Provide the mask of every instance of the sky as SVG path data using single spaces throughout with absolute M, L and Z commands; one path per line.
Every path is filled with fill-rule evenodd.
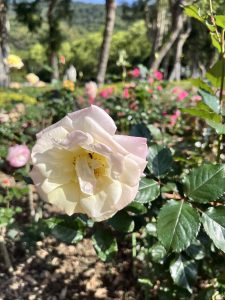
M 105 0 L 75 0 L 75 2 L 91 3 L 96 4 L 104 4 L 105 2 Z M 131 4 L 135 1 L 133 0 L 116 0 L 117 4 L 120 4 L 125 2 Z

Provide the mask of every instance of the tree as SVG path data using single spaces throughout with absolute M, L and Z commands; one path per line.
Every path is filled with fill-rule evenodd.
M 175 61 L 174 62 L 173 69 L 171 72 L 169 79 L 171 81 L 175 80 L 179 81 L 181 78 L 181 60 L 183 52 L 183 47 L 190 34 L 191 30 L 191 23 L 189 19 L 186 23 L 186 30 L 182 32 L 178 38 L 177 44 L 176 47 Z
M 60 23 L 61 20 L 70 19 L 71 15 L 70 5 L 72 0 L 46 0 L 48 1 L 40 0 L 36 0 L 34 1 L 28 1 L 18 2 L 16 5 L 16 9 L 18 20 L 22 22 L 27 25 L 30 31 L 37 31 L 40 27 L 44 20 L 48 25 L 48 29 L 47 34 L 44 40 L 47 45 L 47 54 L 49 58 L 49 62 L 51 67 L 51 80 L 59 80 L 58 59 L 58 52 L 63 41 L 64 37 L 61 32 Z M 43 6 L 45 8 L 43 11 Z
M 7 18 L 7 4 L 5 0 L 0 0 L 0 86 L 7 87 L 9 83 L 9 70 L 7 65 L 5 62 L 6 57 L 7 59 L 8 53 L 8 36 L 9 24 Z
M 183 13 L 183 10 L 181 6 L 183 2 L 183 0 L 173 0 L 175 1 L 170 0 L 169 3 L 171 15 L 171 28 L 169 32 L 169 34 L 157 53 L 154 60 L 150 66 L 153 70 L 155 70 L 159 68 L 163 60 L 170 50 L 178 38 L 182 31 L 185 22 L 187 18 Z
M 99 65 L 97 77 L 97 81 L 99 85 L 103 84 L 105 80 L 105 78 L 107 66 L 109 55 L 110 49 L 110 45 L 112 37 L 115 22 L 116 10 L 116 4 L 115 0 L 106 0 L 106 15 L 105 26 L 102 43 L 100 56 Z

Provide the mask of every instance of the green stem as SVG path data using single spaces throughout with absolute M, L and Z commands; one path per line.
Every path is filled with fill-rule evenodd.
M 135 261 L 137 254 L 136 246 L 137 246 L 136 234 L 134 231 L 132 234 L 132 270 L 134 278 L 136 275 L 136 270 Z
M 219 98 L 220 110 L 220 114 L 222 117 L 222 125 L 223 123 L 224 125 L 225 121 L 223 114 L 223 93 L 224 85 L 225 69 L 224 46 L 224 34 L 225 30 L 223 30 L 221 34 L 221 54 L 222 64 L 221 77 L 221 81 Z M 221 162 L 220 161 L 220 156 L 223 150 L 223 134 L 222 134 L 218 136 L 218 140 L 217 157 L 217 163 Z

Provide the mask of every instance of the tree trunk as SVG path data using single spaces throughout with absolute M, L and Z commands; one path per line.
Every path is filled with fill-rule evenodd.
M 164 0 L 158 0 L 157 3 L 155 17 L 152 22 L 152 26 L 151 26 L 149 18 L 149 7 L 147 3 L 146 2 L 145 13 L 145 22 L 147 27 L 149 40 L 150 41 L 152 46 L 149 61 L 149 67 L 151 68 L 152 65 L 155 59 L 155 56 L 157 52 L 162 45 L 164 36 L 166 31 L 167 19 L 166 15 L 167 13 L 167 8 L 166 1 Z
M 7 19 L 7 5 L 5 0 L 0 0 L 0 87 L 7 87 L 9 84 L 9 69 L 5 62 L 6 57 L 7 58 L 9 50 L 8 47 L 8 39 L 9 23 Z
M 188 22 L 186 31 L 181 34 L 178 39 L 176 53 L 175 57 L 175 61 L 173 69 L 171 72 L 169 79 L 170 81 L 174 80 L 179 81 L 181 78 L 181 60 L 183 52 L 183 47 L 190 34 L 191 30 L 191 26 L 190 22 Z
M 51 0 L 49 1 L 48 14 L 47 12 L 49 31 L 49 46 L 48 48 L 50 60 L 50 64 L 52 71 L 51 79 L 52 81 L 57 80 L 59 80 L 59 71 L 57 54 L 55 50 L 55 33 L 57 24 L 56 23 L 53 16 L 54 12 L 54 10 L 57 4 L 57 0 Z
M 114 27 L 116 12 L 116 4 L 115 0 L 106 0 L 106 14 L 105 27 L 104 31 L 103 40 L 101 48 L 101 52 L 100 56 L 98 72 L 97 77 L 97 81 L 99 85 L 103 84 L 105 80 L 105 78 L 107 66 L 109 56 L 110 48 L 111 41 Z
M 181 5 L 183 1 L 181 0 L 179 1 L 170 1 L 171 17 L 171 28 L 170 32 L 171 32 L 167 40 L 156 54 L 154 62 L 153 62 L 151 67 L 154 71 L 155 70 L 159 69 L 160 65 L 164 58 L 168 53 L 175 42 L 179 35 L 182 30 L 184 21 L 186 20 L 186 17 L 182 14 L 182 10 Z
M 58 60 L 57 53 L 53 51 L 51 51 L 50 57 L 51 61 L 52 75 L 52 81 L 57 80 L 59 80 L 59 71 Z

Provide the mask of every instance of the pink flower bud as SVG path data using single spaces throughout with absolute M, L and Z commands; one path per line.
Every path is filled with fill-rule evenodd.
M 29 161 L 30 157 L 30 152 L 29 148 L 25 145 L 17 145 L 10 147 L 8 150 L 7 160 L 11 166 L 16 168 L 24 166 Z

